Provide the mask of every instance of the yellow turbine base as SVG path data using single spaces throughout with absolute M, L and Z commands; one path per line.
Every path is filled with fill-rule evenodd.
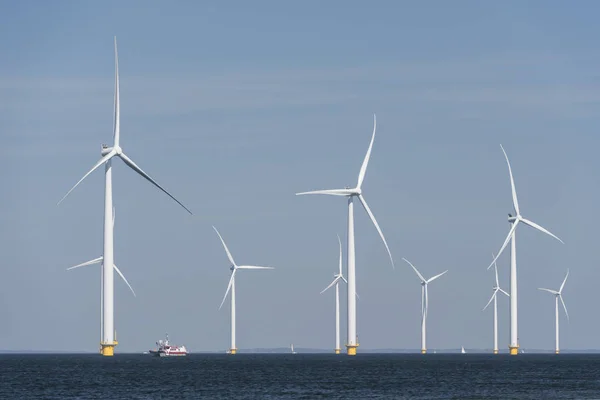
M 101 355 L 106 356 L 113 356 L 114 354 L 114 347 L 119 344 L 117 343 L 119 342 L 115 341 L 111 343 L 105 342 L 100 343 L 101 347 L 100 352 Z
M 427 350 L 425 349 L 421 349 L 421 354 L 426 354 L 427 352 Z
M 560 350 L 555 350 L 555 354 L 559 354 L 560 352 Z
M 498 350 L 494 350 L 493 353 L 493 354 L 497 354 L 500 352 Z
M 233 348 L 231 350 L 230 348 L 230 353 L 228 354 L 235 355 L 237 353 L 237 349 Z
M 347 349 L 347 355 L 351 356 L 355 356 L 357 353 L 357 347 L 359 346 L 358 344 L 354 345 L 348 345 L 348 344 L 346 345 Z
M 519 346 L 514 346 L 516 347 L 509 346 L 510 351 L 510 355 L 517 355 L 518 353 Z
M 335 354 L 340 354 L 341 350 L 342 349 L 337 348 L 335 350 L 334 348 Z

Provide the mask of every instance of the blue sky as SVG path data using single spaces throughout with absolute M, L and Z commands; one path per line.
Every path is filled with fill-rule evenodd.
M 362 209 L 356 209 L 358 332 L 363 348 L 419 348 L 420 290 L 418 278 L 400 259 L 405 256 L 426 275 L 451 270 L 430 286 L 429 348 L 490 348 L 492 344 L 492 312 L 481 312 L 492 291 L 493 273 L 485 269 L 508 230 L 507 213 L 512 211 L 508 173 L 499 144 L 503 144 L 512 162 L 522 213 L 564 239 L 565 245 L 525 227 L 520 228 L 518 252 L 521 345 L 525 348 L 554 348 L 554 300 L 536 287 L 558 287 L 568 267 L 572 271 L 563 293 L 572 320 L 561 319 L 561 347 L 575 349 L 599 348 L 600 323 L 594 318 L 595 286 L 600 280 L 595 227 L 600 219 L 597 146 L 600 77 L 596 2 L 504 2 L 496 4 L 471 1 L 443 2 L 252 2 L 36 2 L 5 4 L 0 15 L 0 171 L 3 191 L 0 221 L 3 284 L 0 290 L 0 340 L 4 349 L 96 351 L 99 337 L 99 267 L 66 272 L 65 268 L 102 254 L 103 173 L 95 172 L 58 208 L 55 203 L 99 159 L 101 143 L 111 143 L 114 75 L 113 36 L 118 36 L 121 80 L 121 142 L 127 154 L 195 213 L 192 217 L 117 160 L 114 164 L 115 260 L 139 295 L 134 299 L 121 281 L 114 284 L 119 352 L 148 350 L 167 330 L 173 340 L 193 350 L 226 350 L 229 342 L 229 312 L 217 309 L 229 279 L 228 262 L 211 224 L 217 226 L 238 262 L 274 266 L 275 271 L 241 271 L 237 283 L 239 348 L 288 346 L 329 348 L 333 347 L 333 293 L 319 295 L 337 270 L 337 234 L 345 238 L 346 212 L 344 199 L 294 196 L 298 191 L 354 185 L 370 138 L 373 112 L 378 114 L 378 131 L 363 191 L 389 243 L 397 268 L 392 270 L 384 247 Z M 508 346 L 508 300 L 500 299 L 500 347 Z M 499 261 L 501 285 L 508 290 L 508 252 Z

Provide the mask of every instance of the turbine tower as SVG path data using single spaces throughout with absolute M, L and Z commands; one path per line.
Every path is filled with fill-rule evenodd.
M 559 297 L 565 311 L 566 316 L 569 321 L 569 317 L 566 306 L 563 299 L 562 295 L 562 291 L 567 280 L 569 273 L 569 269 L 558 291 L 553 290 L 544 288 L 537 288 L 540 290 L 546 291 L 551 293 L 551 294 L 555 295 L 555 328 L 556 332 L 555 343 L 555 353 L 558 354 L 560 353 L 559 342 L 559 308 L 558 303 Z
M 427 350 L 426 343 L 426 323 L 428 311 L 428 284 L 445 274 L 448 270 L 434 276 L 427 280 L 423 276 L 416 268 L 413 264 L 408 261 L 407 259 L 403 258 L 403 260 L 409 264 L 414 270 L 421 281 L 421 307 L 421 317 L 422 315 L 421 324 L 421 331 L 422 329 L 421 340 L 422 344 L 421 349 L 421 354 L 426 354 Z
M 334 279 L 324 290 L 320 292 L 322 294 L 334 285 L 335 285 L 336 306 L 335 311 L 335 332 L 336 337 L 335 342 L 335 354 L 340 354 L 341 350 L 340 345 L 340 318 L 339 305 L 340 307 L 339 298 L 339 281 L 341 280 L 347 283 L 347 281 L 344 277 L 342 271 L 342 248 L 341 241 L 338 234 L 339 250 L 339 274 L 334 275 Z
M 496 263 L 494 261 L 495 280 L 496 284 L 493 288 L 494 291 L 490 299 L 482 311 L 484 311 L 490 304 L 493 299 L 494 303 L 494 349 L 493 354 L 499 354 L 498 345 L 498 332 L 497 328 L 498 324 L 497 315 L 497 294 L 499 291 L 506 295 L 506 296 L 510 297 L 510 295 L 502 289 L 500 288 L 499 283 L 497 267 Z M 493 259 L 494 257 L 493 253 L 492 255 Z
M 357 348 L 359 345 L 356 333 L 356 295 L 355 262 L 354 223 L 354 197 L 358 198 L 377 230 L 385 246 L 391 261 L 393 267 L 394 265 L 392 256 L 384 236 L 362 193 L 361 187 L 365 176 L 376 132 L 376 117 L 374 114 L 374 127 L 369 147 L 360 170 L 356 187 L 352 188 L 312 191 L 308 192 L 296 193 L 296 195 L 315 194 L 329 195 L 347 197 L 348 199 L 347 264 L 348 283 L 347 304 L 348 321 L 346 349 L 348 355 L 356 355 Z
M 231 345 L 229 353 L 233 355 L 237 353 L 236 340 L 236 318 L 235 295 L 235 275 L 238 269 L 275 269 L 272 267 L 254 266 L 246 265 L 238 266 L 235 262 L 223 239 L 217 229 L 213 225 L 213 228 L 219 237 L 222 243 L 228 258 L 231 264 L 230 270 L 232 271 L 227 289 L 223 298 L 222 302 L 218 308 L 221 309 L 230 290 L 231 290 Z
M 115 87 L 114 110 L 114 138 L 113 146 L 102 145 L 101 153 L 102 157 L 67 193 L 58 203 L 59 204 L 89 175 L 101 166 L 105 164 L 105 195 L 104 218 L 104 240 L 102 260 L 103 265 L 102 272 L 102 310 L 103 316 L 101 322 L 103 329 L 101 344 L 101 354 L 105 356 L 114 356 L 114 347 L 118 344 L 114 335 L 114 287 L 113 270 L 117 268 L 114 263 L 114 239 L 113 230 L 114 220 L 112 214 L 113 210 L 112 189 L 112 159 L 117 156 L 128 166 L 162 191 L 170 197 L 191 214 L 191 211 L 157 183 L 124 153 L 120 145 L 120 111 L 119 88 L 118 58 L 116 36 L 114 40 L 115 52 Z
M 512 226 L 499 252 L 488 267 L 488 270 L 495 263 L 497 259 L 502 253 L 510 241 L 511 243 L 511 258 L 510 281 L 510 343 L 509 347 L 511 355 L 517 355 L 519 347 L 518 338 L 518 313 L 517 280 L 516 245 L 516 229 L 520 222 L 553 237 L 562 243 L 563 241 L 552 233 L 539 225 L 525 218 L 521 215 L 517 198 L 516 190 L 510 163 L 504 149 L 501 145 L 508 167 L 511 185 L 514 210 L 516 214 L 514 217 L 510 214 L 508 220 Z

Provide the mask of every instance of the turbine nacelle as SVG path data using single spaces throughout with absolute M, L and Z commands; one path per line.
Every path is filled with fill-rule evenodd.
M 106 156 L 112 152 L 115 154 L 113 156 L 119 156 L 124 153 L 121 147 L 117 145 L 118 146 L 109 147 L 108 145 L 104 144 L 102 146 L 101 154 L 103 157 Z

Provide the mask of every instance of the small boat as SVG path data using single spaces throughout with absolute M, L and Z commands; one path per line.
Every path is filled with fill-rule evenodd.
M 298 354 L 296 353 L 298 352 L 294 351 L 294 347 L 292 343 L 291 345 L 291 354 Z
M 463 346 L 461 346 L 461 352 L 462 354 L 466 354 L 466 352 Z
M 166 334 L 166 340 L 160 340 L 156 342 L 158 349 L 156 350 L 149 350 L 149 353 L 155 356 L 164 357 L 181 356 L 185 356 L 188 354 L 187 349 L 183 346 L 179 346 L 171 345 L 169 342 L 168 334 Z

